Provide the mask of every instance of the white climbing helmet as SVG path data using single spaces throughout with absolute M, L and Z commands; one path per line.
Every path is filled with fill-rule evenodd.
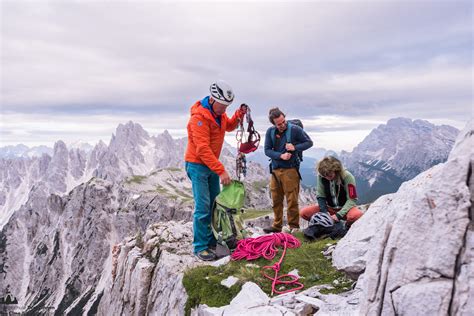
M 234 98 L 234 94 L 232 89 L 228 83 L 222 80 L 219 80 L 210 85 L 210 89 L 211 97 L 217 101 L 218 102 L 227 106 L 231 104 L 232 103 Z
M 318 212 L 311 217 L 310 221 L 310 225 L 319 225 L 325 227 L 332 227 L 334 224 L 334 222 L 330 215 L 326 212 Z

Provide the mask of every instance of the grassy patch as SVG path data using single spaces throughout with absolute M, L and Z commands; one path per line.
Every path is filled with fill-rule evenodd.
M 248 209 L 246 210 L 245 210 L 241 217 L 243 220 L 247 220 L 257 218 L 265 215 L 272 214 L 272 209 Z
M 183 283 L 189 297 L 186 306 L 186 312 L 189 316 L 191 308 L 199 304 L 206 304 L 213 307 L 228 305 L 232 299 L 238 293 L 245 282 L 251 281 L 259 285 L 263 291 L 270 295 L 272 283 L 261 275 L 261 267 L 266 266 L 271 266 L 280 259 L 283 250 L 279 247 L 279 251 L 271 262 L 262 258 L 249 262 L 245 260 L 239 261 L 232 261 L 228 264 L 220 267 L 202 266 L 187 271 L 184 276 Z M 329 244 L 335 244 L 334 240 L 326 239 L 310 242 L 303 241 L 303 233 L 295 235 L 303 242 L 300 248 L 287 250 L 279 275 L 285 274 L 297 268 L 300 279 L 306 289 L 316 285 L 329 284 L 335 287 L 330 290 L 326 290 L 326 293 L 340 293 L 350 288 L 351 281 L 345 277 L 343 273 L 339 272 L 332 267 L 331 262 L 322 255 L 321 251 Z M 240 280 L 230 288 L 223 287 L 220 282 L 232 275 Z M 259 267 L 246 266 L 250 263 L 257 265 Z M 334 279 L 339 281 L 337 286 L 333 284 Z M 271 270 L 266 270 L 267 274 L 271 274 Z M 285 290 L 283 286 L 277 290 Z
M 188 296 L 188 300 L 185 307 L 185 311 L 186 315 L 190 315 L 191 308 L 192 308 L 200 304 L 206 304 L 214 307 L 228 305 L 232 299 L 234 297 L 240 292 L 242 284 L 238 283 L 230 288 L 228 288 L 220 284 L 221 281 L 226 278 L 224 275 L 228 275 L 227 266 L 216 267 L 206 266 L 201 266 L 185 273 L 183 280 L 183 284 L 186 289 Z
M 162 186 L 160 185 L 156 185 L 156 187 L 155 187 L 157 192 L 159 192 L 161 194 L 168 194 L 168 190 Z
M 135 175 L 128 179 L 126 181 L 127 184 L 136 183 L 140 184 L 142 183 L 145 178 L 146 180 L 146 176 Z
M 175 192 L 181 196 L 185 199 L 193 199 L 193 197 L 189 194 L 178 189 L 175 189 Z
M 171 188 L 175 189 L 177 187 L 169 181 L 166 181 L 166 182 Z
M 155 190 L 152 192 L 158 192 L 158 193 L 167 197 L 174 200 L 180 200 L 184 202 L 194 201 L 193 200 L 193 196 L 184 191 L 177 189 L 174 186 L 172 189 L 168 189 L 159 184 L 155 186 Z

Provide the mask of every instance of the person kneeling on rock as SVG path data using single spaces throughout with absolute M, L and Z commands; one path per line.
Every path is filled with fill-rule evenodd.
M 335 157 L 329 156 L 324 158 L 318 163 L 317 170 L 318 174 L 317 189 L 317 205 L 312 205 L 304 207 L 300 210 L 300 217 L 310 222 L 312 216 L 319 212 L 329 213 L 336 224 L 341 220 L 345 220 L 347 228 L 351 225 L 363 215 L 362 211 L 356 207 L 357 198 L 355 177 L 348 171 L 344 169 L 342 163 Z

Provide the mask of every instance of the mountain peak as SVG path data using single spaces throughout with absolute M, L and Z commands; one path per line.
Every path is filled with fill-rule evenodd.
M 91 151 L 91 150 L 95 147 L 85 141 L 81 140 L 77 140 L 68 144 L 68 148 L 73 149 L 77 149 L 85 151 L 86 153 Z
M 140 124 L 130 121 L 125 124 L 119 124 L 116 130 L 115 136 L 113 133 L 110 145 L 113 148 L 117 147 L 119 148 L 127 145 L 132 145 L 133 148 L 137 145 L 143 145 L 146 141 L 150 139 L 149 135 L 143 128 Z
M 58 140 L 54 145 L 54 155 L 55 155 L 62 152 L 67 152 L 67 147 L 65 143 L 61 140 Z
M 386 126 L 397 126 L 410 125 L 412 124 L 412 120 L 410 118 L 400 117 L 396 117 L 398 118 L 393 118 L 388 120 L 386 124 Z
M 363 201 L 367 202 L 375 198 L 377 194 L 395 192 L 403 181 L 409 180 L 421 172 L 436 164 L 446 161 L 448 155 L 451 150 L 459 130 L 453 127 L 435 125 L 425 120 L 412 120 L 408 118 L 400 117 L 394 118 L 372 130 L 368 136 L 349 153 L 345 152 L 341 154 L 345 167 L 351 171 L 356 178 L 359 184 L 360 195 L 371 196 Z
M 139 123 L 134 123 L 133 121 L 129 121 L 125 124 L 120 123 L 117 128 L 116 131 L 117 135 L 119 132 L 120 131 L 127 131 L 125 130 L 131 131 L 135 130 L 144 131 L 142 127 Z

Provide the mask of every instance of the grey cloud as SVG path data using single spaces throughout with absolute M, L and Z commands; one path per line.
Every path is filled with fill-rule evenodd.
M 359 117 L 374 115 L 389 117 L 404 115 L 411 117 L 444 117 L 461 120 L 472 99 L 472 4 L 468 1 L 446 2 L 341 2 L 229 3 L 113 2 L 52 2 L 4 2 L 2 13 L 2 75 L 5 82 L 1 89 L 4 110 L 51 113 L 140 113 L 144 115 L 168 111 L 186 115 L 190 105 L 208 93 L 208 85 L 217 78 L 224 78 L 232 84 L 236 92 L 236 103 L 247 102 L 253 106 L 255 115 L 265 118 L 268 108 L 276 104 L 287 109 L 295 116 L 339 115 Z M 381 80 L 368 77 L 367 73 L 380 75 Z M 334 80 L 347 77 L 347 84 Z M 451 79 L 442 79 L 454 69 Z M 434 71 L 433 79 L 424 77 Z M 434 114 L 433 107 L 442 109 Z

